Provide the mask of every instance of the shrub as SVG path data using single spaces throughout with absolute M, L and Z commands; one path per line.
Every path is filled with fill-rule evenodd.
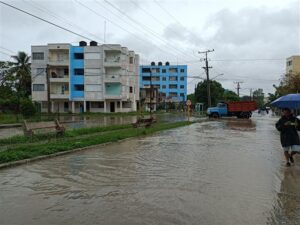
M 30 99 L 22 99 L 20 102 L 20 110 L 23 116 L 26 117 L 34 116 L 36 112 L 36 108 L 35 106 Z

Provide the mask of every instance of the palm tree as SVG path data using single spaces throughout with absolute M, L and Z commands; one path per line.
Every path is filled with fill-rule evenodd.
M 29 97 L 31 94 L 31 77 L 30 60 L 30 56 L 29 56 L 24 52 L 18 52 L 19 53 L 15 56 L 11 56 L 16 61 L 12 63 L 14 64 L 13 65 L 10 70 L 11 74 L 15 77 L 15 88 L 17 92 L 17 94 L 21 97 Z

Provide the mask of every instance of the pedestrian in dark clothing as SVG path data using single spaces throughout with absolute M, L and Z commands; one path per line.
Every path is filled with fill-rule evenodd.
M 300 142 L 297 130 L 299 131 L 300 129 L 300 120 L 298 119 L 292 114 L 290 109 L 286 108 L 282 110 L 283 114 L 276 124 L 276 127 L 279 132 L 280 130 L 280 138 L 282 147 L 284 151 L 284 153 L 286 160 L 286 166 L 290 166 L 294 161 L 293 155 L 295 155 L 300 149 Z M 291 150 L 291 153 L 289 153 L 289 150 Z

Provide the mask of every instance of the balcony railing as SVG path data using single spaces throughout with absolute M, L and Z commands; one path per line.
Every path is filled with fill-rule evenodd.
M 53 99 L 68 99 L 69 97 L 69 91 L 65 91 L 63 92 L 50 92 L 50 98 Z

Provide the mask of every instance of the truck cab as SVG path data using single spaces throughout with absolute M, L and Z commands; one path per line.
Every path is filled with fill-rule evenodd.
M 216 107 L 209 107 L 207 110 L 207 114 L 209 117 L 213 117 L 216 118 L 228 115 L 228 113 L 227 104 L 225 103 L 218 103 Z

